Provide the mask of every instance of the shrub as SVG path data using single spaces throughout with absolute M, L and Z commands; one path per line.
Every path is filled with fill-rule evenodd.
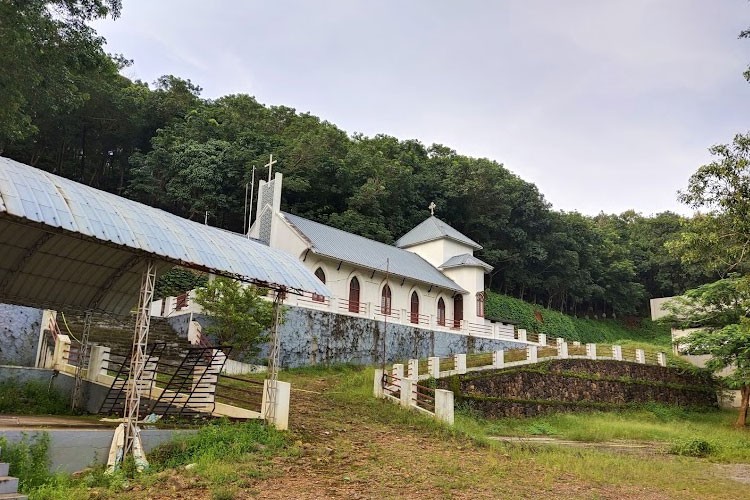
M 706 457 L 716 451 L 715 447 L 712 444 L 705 440 L 699 439 L 688 439 L 690 440 L 685 440 L 673 442 L 669 450 L 669 453 L 682 456 L 699 457 Z
M 70 414 L 70 403 L 66 395 L 49 388 L 48 384 L 37 381 L 30 381 L 22 384 L 15 380 L 7 380 L 0 383 L 0 414 Z
M 12 444 L 8 443 L 4 437 L 0 437 L 0 448 L 2 452 L 2 461 L 10 463 L 10 474 L 19 479 L 19 491 L 28 492 L 33 489 L 44 484 L 50 480 L 51 476 L 48 471 L 49 463 L 48 455 L 50 439 L 48 433 L 36 433 L 31 436 L 24 434 L 20 442 Z

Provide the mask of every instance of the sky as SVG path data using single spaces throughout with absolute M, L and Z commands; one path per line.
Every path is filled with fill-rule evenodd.
M 189 79 L 203 88 L 203 98 L 242 93 L 253 95 L 263 104 L 288 106 L 323 118 L 349 133 L 382 134 L 446 145 L 465 155 L 494 159 L 526 181 L 533 182 L 555 209 L 586 213 L 618 213 L 631 209 L 649 215 L 667 210 L 687 214 L 692 211 L 675 199 L 696 168 L 711 161 L 709 146 L 730 142 L 735 134 L 750 131 L 750 85 L 741 75 L 750 63 L 750 40 L 738 40 L 738 33 L 750 25 L 750 3 L 746 0 L 536 0 L 409 0 L 272 0 L 124 0 L 121 18 L 94 22 L 95 30 L 107 39 L 107 52 L 123 54 L 135 63 L 122 72 L 130 78 L 152 82 L 165 73 Z

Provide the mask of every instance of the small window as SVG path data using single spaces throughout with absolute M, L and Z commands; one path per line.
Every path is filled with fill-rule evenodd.
M 445 326 L 446 322 L 446 309 L 445 302 L 443 298 L 439 298 L 437 306 L 437 321 L 439 326 Z
M 348 308 L 349 312 L 359 313 L 360 309 L 360 285 L 358 279 L 354 276 L 350 282 L 349 291 L 349 301 Z
M 323 283 L 325 284 L 326 282 L 326 277 L 324 272 L 321 267 L 318 267 L 314 273 L 317 278 Z M 325 297 L 321 295 L 314 293 L 313 292 L 312 299 L 314 301 L 319 302 L 323 302 L 325 301 Z
M 484 317 L 485 311 L 485 296 L 484 292 L 478 292 L 476 295 L 476 315 L 479 317 Z
M 419 298 L 415 290 L 411 296 L 410 318 L 410 322 L 414 324 L 419 324 Z
M 381 299 L 381 313 L 384 315 L 391 315 L 392 307 L 392 293 L 390 288 L 387 284 L 382 288 Z

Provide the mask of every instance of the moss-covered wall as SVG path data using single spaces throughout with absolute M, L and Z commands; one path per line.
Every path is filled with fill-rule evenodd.
M 530 416 L 557 411 L 568 411 L 592 409 L 612 409 L 650 402 L 687 406 L 717 406 L 716 388 L 708 376 L 681 372 L 673 368 L 624 362 L 571 359 L 548 362 L 515 368 L 455 376 L 437 381 L 439 387 L 453 390 L 459 403 L 471 408 L 488 418 L 514 416 Z

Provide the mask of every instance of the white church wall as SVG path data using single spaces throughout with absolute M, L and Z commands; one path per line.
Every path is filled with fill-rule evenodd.
M 443 273 L 468 292 L 464 297 L 464 319 L 470 322 L 477 323 L 483 323 L 484 319 L 476 315 L 476 294 L 484 290 L 484 269 L 477 267 L 466 267 L 448 268 Z
M 273 214 L 273 220 L 271 228 L 271 234 L 270 247 L 282 250 L 291 255 L 301 260 L 304 253 L 307 248 L 307 244 L 299 234 L 295 231 L 283 220 L 281 214 L 277 212 Z

